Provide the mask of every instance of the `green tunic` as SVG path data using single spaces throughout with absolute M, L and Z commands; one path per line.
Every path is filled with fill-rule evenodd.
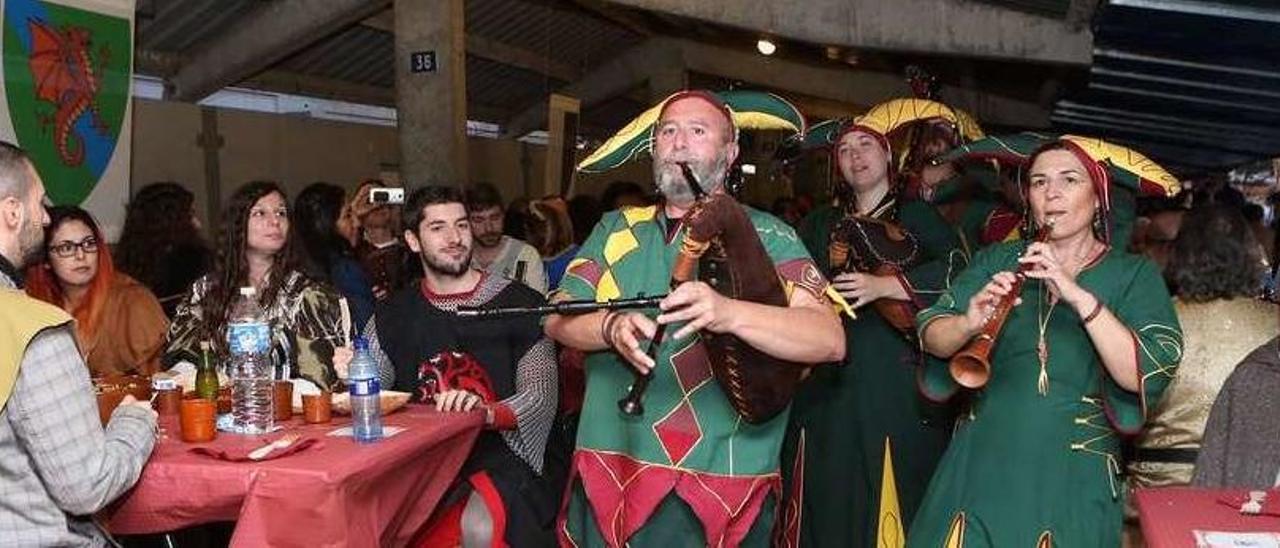
M 615 352 L 595 352 L 586 358 L 586 390 L 574 459 L 570 497 L 560 527 L 562 543 L 578 546 L 610 545 L 663 546 L 765 544 L 772 524 L 773 508 L 780 490 L 779 453 L 789 413 L 784 412 L 764 424 L 752 425 L 740 420 L 712 374 L 705 349 L 696 335 L 679 341 L 664 338 L 644 401 L 645 413 L 635 418 L 620 413 L 617 403 L 633 380 L 632 370 Z M 666 293 L 684 230 L 678 230 L 668 239 L 667 220 L 652 207 L 608 213 L 585 242 L 561 282 L 559 291 L 574 299 L 604 300 Z M 788 292 L 805 289 L 821 299 L 828 286 L 792 229 L 773 216 L 748 208 L 748 213 Z M 674 334 L 681 325 L 673 323 L 666 332 Z
M 1123 481 L 1118 479 L 1120 435 L 1139 431 L 1149 405 L 1155 403 L 1173 375 L 1181 356 L 1182 336 L 1168 292 L 1153 262 L 1114 249 L 1078 276 L 1077 283 L 1097 297 L 1130 329 L 1141 378 L 1141 390 L 1134 394 L 1121 389 L 1106 372 L 1076 312 L 1065 304 L 1050 305 L 1048 289 L 1040 282 L 1028 278 L 1021 291 L 1022 304 L 1013 309 L 992 353 L 992 378 L 983 390 L 972 393 L 970 413 L 958 423 L 952 442 L 937 471 L 908 537 L 908 546 L 944 547 L 1120 546 Z M 981 289 L 996 271 L 1015 269 L 1016 259 L 1025 249 L 1025 242 L 1009 242 L 986 247 L 937 303 L 917 316 L 922 329 L 937 317 L 962 314 L 971 296 Z M 946 399 L 958 391 L 945 366 L 935 362 L 926 366 L 921 377 L 923 391 L 933 399 Z M 1046 395 L 1039 394 L 1038 325 L 1045 317 L 1048 386 Z
M 785 533 L 791 546 L 872 546 L 877 544 L 885 447 L 890 446 L 902 527 L 906 528 L 925 491 L 936 464 L 945 449 L 953 417 L 947 408 L 929 403 L 919 396 L 916 380 L 917 362 L 922 358 L 917 345 L 886 322 L 871 306 L 858 309 L 858 319 L 844 319 L 848 355 L 841 366 L 820 366 L 796 397 L 784 460 L 788 499 Z M 917 201 L 895 204 L 889 200 L 874 212 L 881 218 L 897 207 L 900 223 L 920 240 L 923 261 L 904 275 L 917 306 L 926 306 L 941 294 L 952 275 L 963 269 L 964 261 L 957 236 L 930 204 Z M 814 211 L 801 226 L 802 239 L 828 275 L 827 249 L 831 228 L 840 215 L 837 209 L 828 206 Z

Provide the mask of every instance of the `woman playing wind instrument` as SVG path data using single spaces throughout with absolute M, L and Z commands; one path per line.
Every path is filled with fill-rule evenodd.
M 1182 337 L 1167 289 L 1155 265 L 1112 244 L 1108 236 L 1117 216 L 1133 215 L 1133 211 L 1111 209 L 1113 192 L 1176 193 L 1177 180 L 1139 153 L 1095 139 L 1065 136 L 1040 148 L 1030 159 L 1027 193 L 1033 234 L 1042 226 L 1051 225 L 1044 243 L 1008 242 L 985 248 L 934 306 L 917 316 L 922 347 L 938 357 L 950 358 L 976 338 L 1021 269 L 1026 278 L 990 354 L 991 374 L 988 384 L 970 394 L 968 413 L 961 418 L 908 536 L 908 546 L 1119 546 L 1124 485 L 1118 477 L 1120 436 L 1136 433 L 1170 380 L 1181 357 Z M 922 391 L 931 399 L 946 400 L 959 389 L 946 368 L 927 364 L 920 377 Z

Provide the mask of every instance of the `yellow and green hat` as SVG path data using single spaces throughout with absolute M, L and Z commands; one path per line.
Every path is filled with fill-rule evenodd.
M 914 122 L 938 119 L 950 123 L 965 141 L 971 141 L 984 137 L 984 132 L 973 117 L 965 112 L 936 101 L 914 98 L 898 98 L 876 105 L 865 114 L 855 120 L 854 126 L 850 130 L 861 128 L 878 134 L 887 138 L 897 129 Z
M 641 114 L 630 122 L 578 165 L 577 170 L 587 173 L 597 173 L 616 168 L 642 153 L 651 151 L 654 138 L 653 132 L 666 107 L 676 101 L 688 98 L 701 98 L 719 109 L 728 118 L 735 130 L 734 140 L 741 129 L 782 130 L 804 135 L 806 126 L 804 117 L 792 103 L 774 94 L 760 91 L 738 90 L 715 92 L 700 90 L 685 90 L 673 94 Z
M 1137 151 L 1096 138 L 1073 135 L 1065 135 L 1043 145 L 1028 157 L 1028 163 L 1044 150 L 1058 145 L 1075 155 L 1088 171 L 1100 200 L 1104 214 L 1112 226 L 1108 227 L 1107 240 L 1127 242 L 1136 208 L 1134 201 L 1138 196 L 1173 197 L 1181 191 L 1181 183 L 1177 178 L 1155 162 Z M 1117 187 L 1122 190 L 1118 193 L 1112 192 Z

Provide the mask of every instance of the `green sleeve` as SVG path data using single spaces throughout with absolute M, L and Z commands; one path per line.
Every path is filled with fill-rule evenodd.
M 618 211 L 610 211 L 595 226 L 589 236 L 580 247 L 574 259 L 569 263 L 557 289 L 552 296 L 553 301 L 557 296 L 564 296 L 571 300 L 595 300 L 597 286 L 604 269 L 605 262 L 604 255 L 605 243 L 616 225 L 620 222 L 621 216 Z
M 1183 338 L 1170 295 L 1154 263 L 1146 259 L 1133 257 L 1138 264 L 1132 277 L 1114 302 L 1105 303 L 1129 330 L 1133 339 L 1139 377 L 1139 390 L 1135 393 L 1121 388 L 1104 370 L 1103 394 L 1108 416 L 1114 428 L 1124 434 L 1135 434 L 1141 430 L 1151 406 L 1157 401 L 1172 380 L 1182 356 Z
M 950 287 L 929 307 L 917 314 L 917 337 L 922 341 L 925 328 L 933 321 L 943 317 L 963 315 L 967 310 L 969 300 L 989 282 L 994 274 L 1002 270 L 1009 270 L 1025 245 L 1021 241 L 991 245 L 978 252 L 972 263 L 955 278 Z M 950 375 L 947 360 L 925 359 L 922 363 L 917 379 L 920 391 L 929 400 L 939 402 L 948 400 L 959 388 Z
M 903 204 L 901 216 L 904 225 L 917 239 L 921 245 L 922 261 L 905 273 L 904 277 L 910 297 L 918 308 L 929 307 L 950 286 L 950 282 L 966 266 L 963 250 L 958 236 L 932 206 L 918 202 Z

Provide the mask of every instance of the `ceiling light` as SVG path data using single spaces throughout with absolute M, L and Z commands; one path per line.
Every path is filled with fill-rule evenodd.
M 767 56 L 772 54 L 776 51 L 777 47 L 775 43 L 768 39 L 762 39 L 758 40 L 756 46 L 759 53 Z

